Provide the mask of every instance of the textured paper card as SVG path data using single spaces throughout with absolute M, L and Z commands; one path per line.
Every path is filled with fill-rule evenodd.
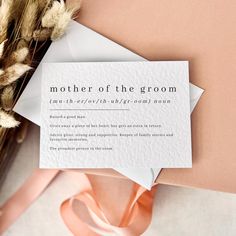
M 41 120 L 40 168 L 66 168 L 139 167 L 158 168 L 191 167 L 191 142 L 188 63 L 189 62 L 180 62 L 115 62 L 93 63 L 51 63 L 43 65 Z

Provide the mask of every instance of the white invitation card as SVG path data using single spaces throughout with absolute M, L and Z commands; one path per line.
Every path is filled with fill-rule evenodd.
M 189 82 L 188 61 L 172 62 L 114 62 L 92 63 L 51 63 L 43 65 L 41 110 L 40 168 L 124 168 L 128 167 L 167 168 L 192 167 L 191 156 L 190 104 L 189 99 Z
M 25 117 L 29 120 L 38 125 L 41 126 L 40 120 L 41 108 L 41 81 L 42 67 L 43 63 L 54 62 L 91 62 L 114 61 L 147 61 L 144 58 L 127 49 L 77 22 L 71 21 L 67 32 L 64 37 L 57 41 L 55 41 L 51 44 L 42 61 L 34 73 L 31 79 L 14 107 L 14 111 Z M 116 168 L 114 169 L 139 184 L 150 190 L 161 169 L 155 168 Z M 192 112 L 199 100 L 203 92 L 201 88 L 190 83 L 190 108 Z M 78 42 L 78 37 L 79 39 L 79 45 Z

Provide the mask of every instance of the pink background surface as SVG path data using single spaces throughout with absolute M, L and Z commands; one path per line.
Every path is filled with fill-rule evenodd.
M 83 24 L 146 58 L 150 60 L 190 60 L 190 81 L 206 90 L 192 116 L 193 160 L 193 169 L 164 169 L 157 181 L 161 183 L 199 187 L 231 192 L 236 192 L 236 163 L 235 159 L 236 153 L 236 142 L 235 138 L 236 130 L 236 85 L 236 68 L 235 64 L 236 58 L 236 2 L 232 0 L 212 0 L 208 1 L 186 0 L 175 1 L 171 0 L 148 0 L 144 1 L 134 0 L 102 0 L 96 1 L 84 0 L 78 21 Z

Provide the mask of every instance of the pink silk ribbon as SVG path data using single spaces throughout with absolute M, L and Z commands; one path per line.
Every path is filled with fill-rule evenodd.
M 73 172 L 80 184 L 81 190 L 78 194 L 64 201 L 61 205 L 61 215 L 66 225 L 73 235 L 78 236 L 116 235 L 125 236 L 137 236 L 142 234 L 149 225 L 151 221 L 153 201 L 156 189 L 155 185 L 150 192 L 146 189 L 136 184 L 133 185 L 133 191 L 130 197 L 130 199 L 119 225 L 112 225 L 106 217 L 97 200 L 96 195 L 88 178 L 85 174 L 74 171 L 68 171 L 69 173 Z M 4 233 L 17 219 L 22 214 L 44 191 L 53 180 L 61 171 L 59 170 L 47 170 L 37 169 L 26 181 L 13 196 L 6 201 L 0 209 L 1 213 L 0 218 L 0 235 Z M 82 214 L 79 208 L 83 209 Z

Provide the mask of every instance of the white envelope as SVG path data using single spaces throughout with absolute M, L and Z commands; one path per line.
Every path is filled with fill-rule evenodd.
M 113 61 L 144 61 L 145 59 L 112 41 L 84 26 L 74 21 L 72 21 L 65 36 L 61 39 L 51 44 L 41 63 L 52 62 L 90 62 Z M 41 88 L 41 65 L 39 65 L 15 106 L 14 111 L 40 126 Z M 151 188 L 161 169 L 129 169 L 118 168 L 115 170 L 148 189 Z M 193 110 L 202 94 L 203 90 L 192 84 L 190 84 L 190 93 L 191 111 Z

